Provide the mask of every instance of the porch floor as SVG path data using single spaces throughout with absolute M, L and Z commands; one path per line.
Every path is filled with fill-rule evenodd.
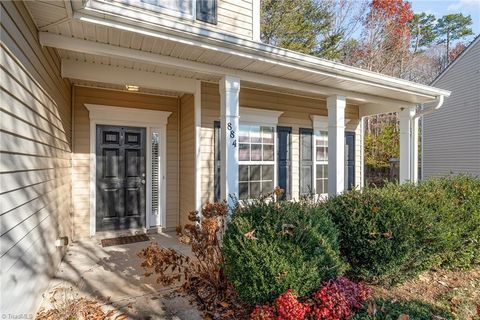
M 147 246 L 150 242 L 141 242 L 130 244 L 106 247 L 101 247 L 100 238 L 95 238 L 73 243 L 68 249 L 67 253 L 47 291 L 43 296 L 42 307 L 49 310 L 52 306 L 50 299 L 54 291 L 57 291 L 56 297 L 62 300 L 66 298 L 83 297 L 95 299 L 104 305 L 104 310 L 114 310 L 115 314 L 113 318 L 124 315 L 121 319 L 202 319 L 201 313 L 191 304 L 188 296 L 179 295 L 176 291 L 177 287 L 164 287 L 156 283 L 154 275 L 146 277 L 140 265 L 142 261 L 136 256 L 139 251 Z M 149 234 L 150 239 L 157 242 L 162 246 L 176 249 L 186 254 L 191 254 L 189 247 L 182 244 L 178 241 L 174 233 L 164 233 L 160 234 Z

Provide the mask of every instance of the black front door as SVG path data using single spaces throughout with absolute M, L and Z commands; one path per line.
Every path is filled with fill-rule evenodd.
M 145 128 L 119 126 L 97 125 L 96 132 L 96 231 L 115 230 L 122 230 L 132 228 L 137 228 L 145 226 L 145 172 Z

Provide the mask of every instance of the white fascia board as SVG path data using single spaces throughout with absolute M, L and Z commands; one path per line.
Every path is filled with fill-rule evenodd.
M 187 93 L 195 93 L 196 89 L 196 83 L 194 79 L 190 79 L 171 76 L 150 72 L 141 71 L 112 66 L 62 59 L 61 70 L 61 74 L 63 78 L 67 78 L 115 84 L 120 85 L 135 85 L 146 88 Z
M 182 43 L 188 43 L 196 46 L 257 60 L 299 69 L 303 67 L 310 71 L 315 71 L 322 75 L 355 82 L 407 93 L 412 93 L 426 97 L 435 97 L 441 95 L 446 97 L 450 96 L 450 91 L 436 88 L 397 78 L 328 60 L 284 49 L 254 41 L 231 36 L 211 37 L 196 35 L 191 33 L 173 30 L 169 28 L 163 28 L 157 24 L 126 17 L 119 14 L 113 15 L 102 11 L 101 18 L 76 12 L 74 18 L 84 21 L 155 37 Z M 161 32 L 152 30 L 153 27 Z
M 395 107 L 410 106 L 411 103 L 399 100 L 380 97 L 356 92 L 345 91 L 331 87 L 327 87 L 308 83 L 255 73 L 230 69 L 223 67 L 167 56 L 163 56 L 148 52 L 101 43 L 58 35 L 46 32 L 40 32 L 39 37 L 41 45 L 88 54 L 98 55 L 106 57 L 130 60 L 150 64 L 167 66 L 185 70 L 219 76 L 220 77 L 227 74 L 238 76 L 242 80 L 250 82 L 282 88 L 287 88 L 303 92 L 321 95 L 343 95 L 357 103 L 361 104 L 371 102 L 387 106 Z

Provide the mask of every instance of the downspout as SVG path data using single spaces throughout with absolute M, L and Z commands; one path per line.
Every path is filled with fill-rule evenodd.
M 412 161 L 411 166 L 411 179 L 415 184 L 418 180 L 418 128 L 419 118 L 425 115 L 430 114 L 438 110 L 443 106 L 445 96 L 441 95 L 436 98 L 437 102 L 435 106 L 427 109 L 417 110 L 411 121 L 412 134 L 411 148 Z M 424 173 L 423 162 L 424 153 L 423 146 L 424 128 L 422 128 L 422 157 L 421 161 L 422 165 L 422 179 L 423 177 L 423 171 Z M 422 119 L 422 125 L 424 123 Z

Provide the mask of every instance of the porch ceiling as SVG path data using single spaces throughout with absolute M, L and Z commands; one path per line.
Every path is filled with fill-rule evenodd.
M 240 76 L 241 80 L 263 85 L 280 87 L 295 91 L 303 91 L 311 94 L 328 96 L 337 93 L 346 96 L 352 103 L 363 104 L 388 104 L 402 106 L 433 101 L 439 95 L 449 96 L 449 91 L 433 88 L 324 60 L 245 40 L 232 41 L 221 41 L 174 30 L 123 17 L 81 10 L 73 12 L 72 18 L 67 21 L 44 25 L 41 34 L 44 44 L 59 49 L 60 56 L 65 59 L 98 63 L 105 65 L 126 67 L 135 70 L 152 72 L 187 78 L 215 81 L 226 72 Z M 32 13 L 38 22 L 45 13 L 38 10 Z M 149 59 L 132 58 L 137 53 Z

